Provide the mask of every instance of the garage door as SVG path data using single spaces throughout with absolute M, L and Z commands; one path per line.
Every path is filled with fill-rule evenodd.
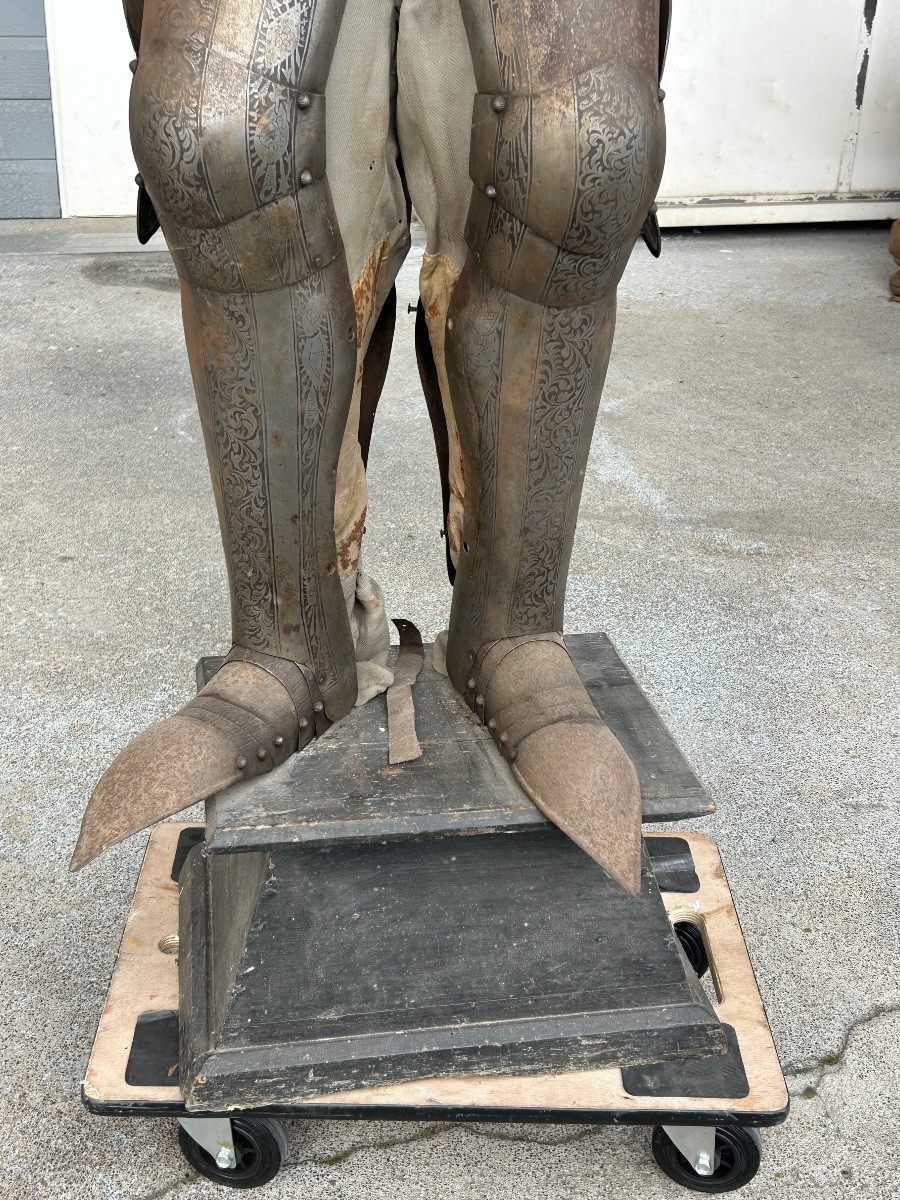
M 59 217 L 60 209 L 52 114 L 47 43 L 42 0 L 0 0 L 0 218 L 27 217 Z

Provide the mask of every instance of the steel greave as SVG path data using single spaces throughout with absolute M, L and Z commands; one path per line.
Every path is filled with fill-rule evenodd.
M 448 654 L 449 674 L 460 691 L 480 646 L 494 639 L 562 630 L 565 586 L 590 443 L 606 371 L 614 327 L 614 301 L 576 308 L 545 309 L 502 291 L 469 265 L 458 285 L 451 308 L 450 362 L 455 379 L 454 404 L 467 485 L 466 520 L 453 597 Z
M 230 581 L 234 644 L 311 666 L 330 717 L 335 719 L 350 710 L 356 697 L 356 667 L 347 613 L 338 574 L 334 530 L 334 507 L 337 464 L 356 370 L 355 315 L 344 263 L 335 261 L 328 269 L 287 289 L 252 295 L 225 295 L 183 285 L 186 336 L 218 510 Z
M 334 507 L 337 466 L 355 381 L 357 320 L 346 262 L 325 170 L 325 88 L 343 11 L 343 0 L 146 0 L 131 105 L 132 141 L 141 171 L 181 277 L 186 337 L 228 564 L 235 645 L 310 666 L 331 718 L 347 713 L 357 696 L 354 652 L 336 561 Z
M 551 12 L 519 0 L 499 0 L 488 9 L 475 0 L 461 1 L 479 91 L 474 104 L 470 169 L 474 186 L 466 231 L 469 255 L 451 302 L 446 329 L 447 358 L 466 487 L 465 526 L 454 591 L 447 664 L 456 687 L 463 691 L 479 648 L 489 640 L 562 630 L 565 585 L 588 453 L 612 343 L 616 286 L 655 196 L 664 163 L 664 124 L 658 88 L 660 17 L 659 0 L 620 0 L 594 7 L 563 0 Z

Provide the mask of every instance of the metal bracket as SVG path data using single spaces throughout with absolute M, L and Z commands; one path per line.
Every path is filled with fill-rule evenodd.
M 235 1169 L 237 1164 L 233 1136 L 231 1120 L 226 1117 L 192 1118 L 187 1117 L 178 1117 L 178 1122 L 188 1135 L 213 1157 L 218 1167 L 222 1169 Z
M 715 1127 L 704 1127 L 663 1125 L 662 1128 L 699 1176 L 708 1177 L 714 1173 L 715 1165 L 715 1145 L 716 1131 Z

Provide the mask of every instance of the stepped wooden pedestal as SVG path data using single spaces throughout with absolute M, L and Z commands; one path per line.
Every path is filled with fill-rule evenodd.
M 225 792 L 208 804 L 207 827 L 164 824 L 151 838 L 85 1081 L 84 1101 L 95 1113 L 175 1114 L 202 1148 L 214 1128 L 240 1129 L 211 1115 L 247 1113 L 244 1123 L 280 1116 L 660 1123 L 669 1132 L 696 1126 L 716 1140 L 727 1129 L 777 1123 L 787 1114 L 786 1090 L 717 849 L 704 835 L 646 835 L 641 896 L 629 898 L 525 799 L 489 738 L 455 696 L 446 680 L 427 668 L 414 691 L 421 760 L 389 768 L 384 698 L 363 707 L 273 774 Z M 587 687 L 638 768 L 648 819 L 707 814 L 713 806 L 652 708 L 603 634 L 567 639 Z M 708 962 L 715 991 L 706 992 L 683 950 L 702 974 Z M 702 1174 L 708 1148 L 684 1151 Z M 219 660 L 201 660 L 201 681 Z

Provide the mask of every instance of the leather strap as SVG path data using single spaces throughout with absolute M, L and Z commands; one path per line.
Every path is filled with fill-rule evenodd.
M 420 632 L 413 623 L 403 619 L 395 619 L 394 623 L 400 633 L 400 647 L 394 670 L 394 681 L 387 691 L 389 758 L 390 765 L 397 765 L 418 759 L 422 753 L 415 726 L 415 714 L 412 689 L 424 663 L 424 651 Z

